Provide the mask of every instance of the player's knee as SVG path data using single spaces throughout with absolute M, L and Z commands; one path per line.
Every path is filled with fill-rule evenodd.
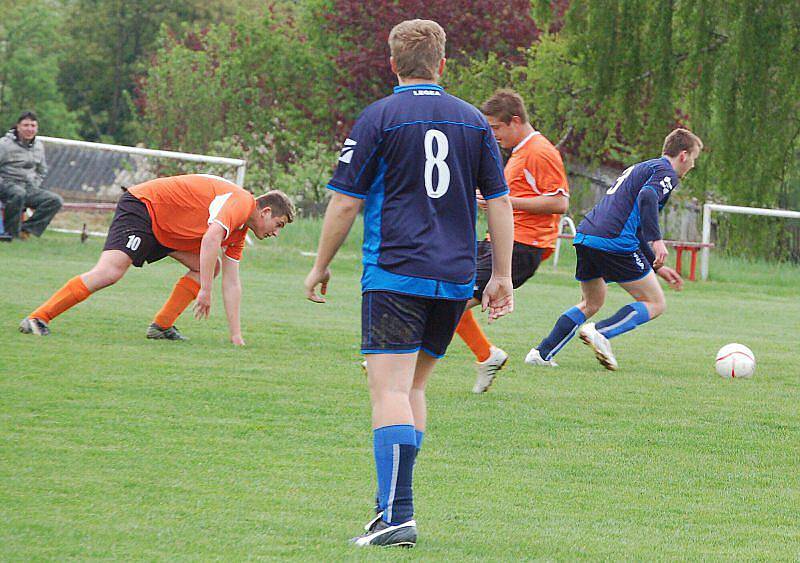
M 600 310 L 601 306 L 597 304 L 584 301 L 577 306 L 584 314 L 587 319 L 593 316 Z
M 666 303 L 663 299 L 661 300 L 657 300 L 646 302 L 647 309 L 651 320 L 663 314 L 666 310 Z

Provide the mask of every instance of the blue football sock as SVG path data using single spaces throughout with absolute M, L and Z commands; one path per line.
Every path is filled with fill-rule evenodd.
M 541 341 L 537 348 L 542 358 L 548 361 L 559 352 L 574 335 L 578 328 L 586 319 L 584 314 L 578 307 L 572 307 L 561 315 L 548 336 Z
M 629 331 L 650 320 L 649 312 L 645 304 L 641 302 L 635 302 L 624 306 L 620 309 L 612 316 L 597 323 L 596 328 L 599 332 L 609 339 Z
M 417 451 L 417 439 L 413 425 L 393 425 L 379 428 L 374 430 L 374 453 L 378 482 L 379 506 L 383 513 L 382 517 L 385 522 L 396 525 L 409 521 L 413 516 L 413 500 L 412 485 L 413 467 Z

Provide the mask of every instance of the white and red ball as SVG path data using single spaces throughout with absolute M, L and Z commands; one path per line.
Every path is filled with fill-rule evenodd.
M 753 376 L 756 365 L 755 357 L 752 351 L 747 346 L 736 343 L 732 343 L 724 346 L 717 352 L 716 359 L 716 371 L 722 378 L 749 378 Z

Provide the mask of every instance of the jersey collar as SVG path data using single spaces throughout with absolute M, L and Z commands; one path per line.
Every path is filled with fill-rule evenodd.
M 431 90 L 444 91 L 444 88 L 436 84 L 414 84 L 416 85 L 396 86 L 394 87 L 393 92 L 395 94 L 403 92 L 410 90 Z
M 512 149 L 512 153 L 516 152 L 518 150 L 524 146 L 529 140 L 535 136 L 540 134 L 541 133 L 535 130 L 529 134 Z

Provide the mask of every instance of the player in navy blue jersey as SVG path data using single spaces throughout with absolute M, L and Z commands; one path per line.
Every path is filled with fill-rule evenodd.
M 437 23 L 429 20 L 409 20 L 394 26 L 389 37 L 391 68 L 400 81 L 393 94 L 368 106 L 356 122 L 341 151 L 337 169 L 328 186 L 334 192 L 326 211 L 315 264 L 305 280 L 306 297 L 314 302 L 323 302 L 330 276 L 329 266 L 365 200 L 362 290 L 362 352 L 366 355 L 372 414 L 374 453 L 378 483 L 377 516 L 367 525 L 365 534 L 352 540 L 357 545 L 414 545 L 418 534 L 413 516 L 412 471 L 426 427 L 425 385 L 438 358 L 444 355 L 473 290 L 476 261 L 476 185 L 486 202 L 494 255 L 492 276 L 483 294 L 483 308 L 488 308 L 490 321 L 513 311 L 511 264 L 513 228 L 512 212 L 497 143 L 485 118 L 477 108 L 445 92 L 437 83 L 445 64 L 445 33 Z
M 609 370 L 617 370 L 618 364 L 608 340 L 653 319 L 663 313 L 666 306 L 665 297 L 656 276 L 663 277 L 674 289 L 680 289 L 683 282 L 679 274 L 665 265 L 667 251 L 659 228 L 658 215 L 683 176 L 691 170 L 703 147 L 702 141 L 687 129 L 675 129 L 665 139 L 661 157 L 636 164 L 626 169 L 602 199 L 585 217 L 578 227 L 574 242 L 577 256 L 576 279 L 581 282 L 582 301 L 563 313 L 548 336 L 526 356 L 526 364 L 555 367 L 553 358 L 577 332 L 582 340 L 591 347 L 600 363 Z M 597 323 L 583 323 L 599 311 L 604 303 L 609 282 L 618 282 L 636 301 L 626 305 L 610 317 Z

